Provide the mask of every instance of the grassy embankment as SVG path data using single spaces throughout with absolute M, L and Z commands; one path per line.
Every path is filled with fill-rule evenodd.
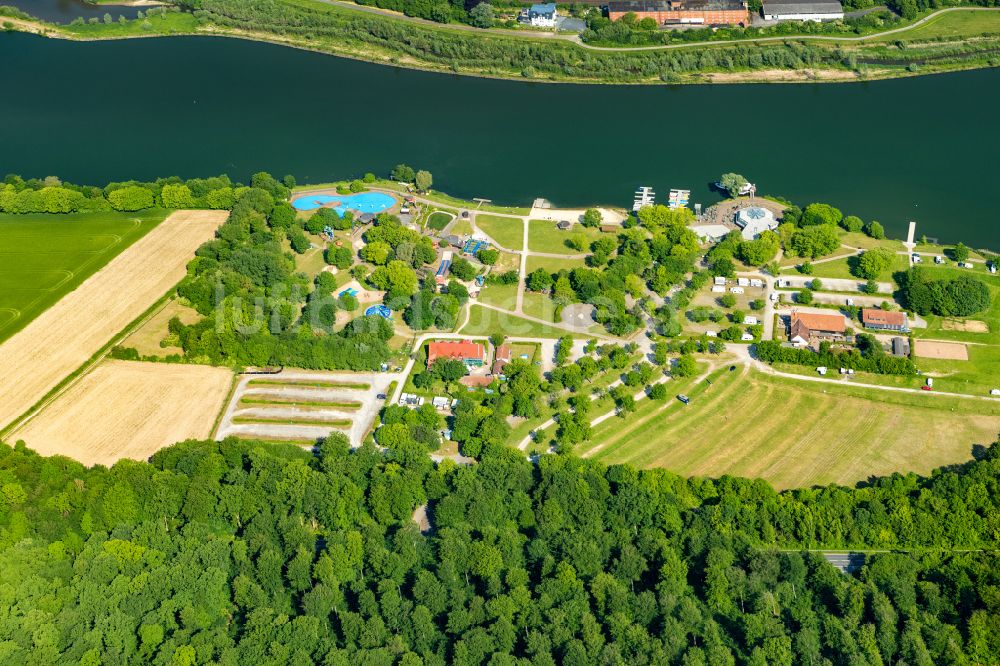
M 749 378 L 723 368 L 696 386 L 668 383 L 672 395 L 684 391 L 693 399 L 687 406 L 674 399 L 665 402 L 640 401 L 636 412 L 624 419 L 611 418 L 594 428 L 592 439 L 578 451 L 608 463 L 625 462 L 642 467 L 664 467 L 684 475 L 735 475 L 764 478 L 779 488 L 836 483 L 852 484 L 874 476 L 911 471 L 928 474 L 935 467 L 969 460 L 976 446 L 985 446 L 994 440 L 1000 424 L 1000 404 L 987 401 L 876 390 L 853 386 L 795 380 L 752 372 Z
M 135 213 L 101 212 L 96 213 L 0 215 L 0 341 L 6 340 L 165 219 L 169 210 L 149 210 Z
M 803 81 L 883 78 L 995 65 L 1000 44 L 995 17 L 987 11 L 945 13 L 913 28 L 863 42 L 837 37 L 796 35 L 693 44 L 677 44 L 655 49 L 596 50 L 566 39 L 535 37 L 489 31 L 474 31 L 324 4 L 316 0 L 287 0 L 265 5 L 248 0 L 242 3 L 206 2 L 202 18 L 175 13 L 122 23 L 57 26 L 8 20 L 11 29 L 42 31 L 50 36 L 83 39 L 117 38 L 177 34 L 220 34 L 284 44 L 348 57 L 401 66 L 482 76 L 558 81 L 639 83 L 666 81 L 672 83 L 758 81 Z

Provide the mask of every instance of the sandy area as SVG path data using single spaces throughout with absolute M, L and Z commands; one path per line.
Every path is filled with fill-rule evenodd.
M 121 361 L 104 361 L 13 434 L 11 441 L 24 440 L 29 447 L 44 455 L 65 455 L 89 465 L 98 464 L 110 465 L 122 458 L 144 460 L 161 448 L 189 438 L 207 438 L 228 394 L 233 375 L 228 369 L 205 366 Z
M 186 265 L 199 245 L 210 238 L 227 215 L 227 211 L 181 211 L 171 214 L 167 219 L 0 346 L 0 368 L 4 368 L 4 378 L 0 386 L 0 427 L 8 425 L 31 408 L 62 380 L 75 371 L 184 276 Z
M 756 70 L 745 72 L 733 72 L 709 73 L 704 76 L 711 83 L 742 83 L 755 81 L 778 82 L 803 82 L 824 80 L 828 81 L 847 80 L 855 80 L 859 77 L 855 72 L 843 70 L 792 70 L 779 69 L 775 70 Z
M 960 343 L 940 342 L 921 340 L 915 340 L 914 354 L 919 357 L 937 359 L 960 360 L 968 360 L 968 350 L 966 345 Z
M 942 330 L 948 330 L 978 333 L 989 333 L 988 325 L 984 321 L 974 320 L 944 319 L 941 323 Z

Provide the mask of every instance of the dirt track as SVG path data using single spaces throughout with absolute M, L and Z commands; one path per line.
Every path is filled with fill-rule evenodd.
M 225 401 L 233 376 L 230 370 L 206 366 L 118 361 L 104 361 L 13 434 L 12 440 L 23 439 L 29 447 L 44 455 L 65 455 L 88 465 L 99 464 L 110 465 L 122 458 L 144 460 L 161 448 L 189 438 L 208 438 L 214 422 Z
M 0 346 L 0 367 L 5 371 L 0 383 L 0 428 L 7 426 L 39 401 L 62 380 L 76 370 L 183 277 L 186 265 L 199 245 L 209 239 L 227 215 L 227 211 L 177 211 L 167 219 Z
M 956 360 L 968 360 L 968 348 L 965 344 L 938 341 L 916 340 L 914 352 L 916 356 L 926 358 Z

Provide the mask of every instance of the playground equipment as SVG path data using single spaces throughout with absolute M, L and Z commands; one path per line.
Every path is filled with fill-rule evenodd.
M 392 320 L 392 311 L 387 306 L 379 304 L 368 307 L 364 312 L 365 316 L 379 316 L 387 320 Z

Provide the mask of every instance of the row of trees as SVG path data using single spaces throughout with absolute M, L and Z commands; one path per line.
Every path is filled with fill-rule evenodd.
M 64 213 L 110 210 L 132 212 L 156 207 L 174 209 L 231 209 L 236 200 L 251 187 L 266 189 L 279 200 L 287 198 L 296 181 L 289 175 L 280 183 L 264 172 L 253 175 L 250 187 L 232 183 L 228 176 L 182 180 L 177 177 L 163 178 L 147 182 L 136 180 L 110 183 L 103 187 L 83 186 L 66 183 L 53 176 L 42 179 L 24 179 L 17 175 L 7 175 L 0 187 L 0 212 L 19 214 L 34 213 Z
M 89 469 L 65 458 L 43 458 L 21 447 L 0 447 L 0 568 L 5 576 L 0 643 L 7 663 L 304 664 L 686 664 L 987 664 L 1000 660 L 1000 572 L 994 552 L 1000 512 L 1000 462 L 992 449 L 977 461 L 923 478 L 912 475 L 875 479 L 861 489 L 837 487 L 776 492 L 764 482 L 735 478 L 685 479 L 660 469 L 642 471 L 564 456 L 543 456 L 535 467 L 512 449 L 483 443 L 477 466 L 433 465 L 414 436 L 437 415 L 388 413 L 386 452 L 367 445 L 352 453 L 343 435 L 330 436 L 312 453 L 276 443 L 188 442 L 159 451 L 149 463 L 128 461 Z M 858 575 L 842 575 L 806 547 L 943 548 L 915 553 L 872 553 Z M 411 517 L 425 504 L 431 530 L 422 533 Z M 463 415 L 462 427 L 483 427 L 475 415 Z
M 845 368 L 881 374 L 912 376 L 916 374 L 916 368 L 909 358 L 886 354 L 878 341 L 865 334 L 858 334 L 859 347 L 846 350 L 836 350 L 827 342 L 822 342 L 818 354 L 809 349 L 785 346 L 778 340 L 759 341 L 756 345 L 756 357 L 767 363 L 787 363 L 808 366 L 824 366 L 834 368 Z

